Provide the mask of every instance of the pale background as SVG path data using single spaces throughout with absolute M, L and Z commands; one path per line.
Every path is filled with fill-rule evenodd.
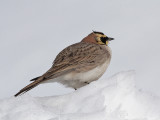
M 0 99 L 13 96 L 17 92 L 26 85 L 30 83 L 29 80 L 42 74 L 52 66 L 52 62 L 58 53 L 64 48 L 71 44 L 78 42 L 93 30 L 100 31 L 111 37 L 116 39 L 109 44 L 112 50 L 112 61 L 107 71 L 101 79 L 105 79 L 118 72 L 131 69 L 136 71 L 136 86 L 145 91 L 149 91 L 160 96 L 160 74 L 159 70 L 160 64 L 160 20 L 160 0 L 83 0 L 13 0 L 0 0 Z M 64 86 L 57 84 L 45 84 L 37 87 L 28 93 L 34 96 L 47 96 L 60 95 L 74 91 L 73 89 L 64 88 Z

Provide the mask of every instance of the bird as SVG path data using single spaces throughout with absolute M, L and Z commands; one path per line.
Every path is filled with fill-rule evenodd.
M 39 84 L 56 82 L 60 83 L 66 86 L 66 87 L 70 87 L 76 90 L 90 83 L 99 79 L 104 73 L 108 67 L 110 63 L 111 59 L 111 50 L 109 46 L 108 46 L 110 41 L 115 39 L 105 35 L 104 33 L 96 31 L 93 31 L 79 42 L 71 45 L 62 50 L 56 57 L 50 69 L 46 72 L 40 76 L 29 81 L 33 82 L 21 89 L 18 93 L 14 95 L 16 97 L 20 95 L 25 93 L 35 87 L 39 85 Z

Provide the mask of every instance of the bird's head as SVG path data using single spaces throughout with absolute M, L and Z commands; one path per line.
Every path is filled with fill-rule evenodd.
M 94 31 L 91 33 L 81 41 L 88 42 L 102 45 L 108 45 L 109 41 L 114 40 L 114 38 L 108 37 L 105 35 L 103 34 L 105 33 Z

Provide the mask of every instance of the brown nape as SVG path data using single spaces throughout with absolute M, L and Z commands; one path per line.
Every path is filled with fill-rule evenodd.
M 94 43 L 97 44 L 96 39 L 95 41 L 95 37 L 96 37 L 94 33 L 89 34 L 87 37 L 86 37 L 83 39 L 81 40 L 84 42 Z

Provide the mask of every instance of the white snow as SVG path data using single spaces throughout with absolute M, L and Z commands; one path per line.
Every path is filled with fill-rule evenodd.
M 88 85 L 74 92 L 62 96 L 42 97 L 33 97 L 26 94 L 19 97 L 13 97 L 6 99 L 0 101 L 0 120 L 160 120 L 160 98 L 149 93 L 141 91 L 142 90 L 137 89 L 135 85 L 135 81 L 134 77 L 135 75 L 134 71 L 129 71 L 125 72 L 121 72 L 108 79 L 95 81 Z

